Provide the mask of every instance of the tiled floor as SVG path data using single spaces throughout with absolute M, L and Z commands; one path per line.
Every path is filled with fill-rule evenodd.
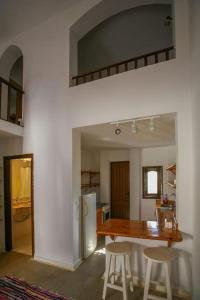
M 23 278 L 29 282 L 40 286 L 49 290 L 56 291 L 64 296 L 70 296 L 77 300 L 98 300 L 102 299 L 102 294 L 103 284 L 102 275 L 104 271 L 105 261 L 105 256 L 101 250 L 95 253 L 86 260 L 75 272 L 71 272 L 51 266 L 39 263 L 33 260 L 29 256 L 14 252 L 0 254 L 0 275 L 13 275 L 19 278 Z M 106 300 L 122 300 L 122 296 L 121 292 L 116 291 L 109 289 Z M 138 300 L 143 298 L 143 289 L 136 288 L 134 294 L 129 292 L 129 300 Z M 102 250 L 102 247 L 98 248 Z

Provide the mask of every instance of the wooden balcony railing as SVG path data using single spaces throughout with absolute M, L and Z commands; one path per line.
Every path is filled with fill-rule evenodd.
M 160 62 L 167 61 L 170 59 L 174 58 L 175 55 L 174 46 L 163 49 L 150 53 L 139 56 L 126 60 L 120 62 L 115 64 L 110 65 L 82 74 L 72 77 L 73 85 L 74 86 L 95 80 L 97 80 L 106 77 L 124 72 L 153 64 L 156 64 Z
M 23 96 L 24 92 L 14 81 L 10 82 L 1 77 L 0 78 L 0 119 L 14 123 L 18 125 L 23 126 L 23 113 L 22 109 L 23 105 Z

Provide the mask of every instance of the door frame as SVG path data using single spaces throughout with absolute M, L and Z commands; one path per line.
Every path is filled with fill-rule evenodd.
M 34 187 L 33 172 L 34 160 L 33 162 L 34 157 L 32 153 L 28 154 L 24 154 L 11 156 L 4 156 L 3 160 L 4 162 L 4 206 L 5 228 L 5 250 L 7 251 L 11 251 L 12 249 L 12 215 L 11 194 L 11 160 L 20 159 L 31 158 L 31 224 L 32 246 L 32 258 L 34 255 L 35 250 L 34 237 Z
M 117 163 L 123 163 L 125 162 L 129 164 L 129 218 L 130 220 L 131 210 L 130 212 L 131 206 L 130 200 L 131 202 L 130 193 L 130 161 L 128 160 L 122 160 L 120 161 L 110 161 L 110 209 L 111 219 L 112 217 L 112 164 Z

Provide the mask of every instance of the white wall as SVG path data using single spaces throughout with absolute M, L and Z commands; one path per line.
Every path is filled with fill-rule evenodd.
M 100 156 L 98 151 L 84 150 L 82 150 L 81 153 L 81 170 L 84 171 L 99 171 L 100 167 Z
M 169 47 L 173 45 L 172 38 L 172 26 L 165 26 L 164 24 L 167 16 L 172 16 L 171 7 L 168 5 L 157 4 L 153 5 L 142 6 L 127 10 L 108 19 L 96 27 L 80 40 L 78 44 L 78 67 L 79 73 L 84 73 L 112 64 L 128 59 L 144 54 L 150 53 L 154 51 Z
M 78 266 L 80 262 L 81 252 L 81 245 L 80 240 L 79 238 L 81 233 L 80 222 L 79 223 L 80 218 L 81 208 L 80 202 L 81 190 L 81 135 L 79 131 L 77 130 L 73 130 L 72 141 L 73 159 L 72 163 L 73 171 L 72 186 L 73 208 L 73 245 L 77 245 L 73 249 L 74 256 L 73 259 L 73 263 L 72 267 L 74 267 Z
M 72 128 L 118 120 L 165 113 L 177 112 L 178 173 L 178 218 L 181 229 L 188 234 L 193 234 L 193 216 L 192 181 L 191 117 L 189 91 L 188 56 L 188 45 L 187 0 L 175 0 L 176 28 L 176 59 L 137 70 L 124 73 L 72 88 L 68 88 L 69 76 L 69 29 L 85 12 L 99 1 L 83 0 L 67 11 L 34 28 L 31 32 L 23 34 L 0 46 L 0 54 L 12 43 L 17 44 L 21 48 L 24 55 L 24 87 L 26 92 L 24 140 L 23 152 L 33 152 L 35 156 L 34 173 L 35 183 L 34 187 L 35 207 L 35 242 L 36 256 L 69 267 L 73 267 L 76 256 L 73 249 L 77 249 L 79 245 L 77 226 L 73 230 L 72 179 Z M 191 238 L 177 245 L 191 253 Z M 75 234 L 77 238 L 73 239 Z
M 0 119 L 0 130 L 2 133 L 6 133 L 7 136 L 9 134 L 11 138 L 17 136 L 19 136 L 23 137 L 24 128 L 8 122 Z
M 174 198 L 175 197 L 171 194 L 175 192 L 174 191 L 173 189 L 169 187 L 166 183 L 172 179 L 169 172 L 165 170 L 170 164 L 176 163 L 176 147 L 174 146 L 170 146 L 168 147 L 164 147 L 148 148 L 142 149 L 142 167 L 153 166 L 163 166 L 163 193 L 167 193 L 169 198 L 169 199 L 173 200 Z M 142 197 L 141 202 L 141 219 L 144 220 L 154 220 L 156 219 L 155 212 L 156 203 L 156 199 L 143 199 Z
M 135 148 L 129 150 L 130 166 L 130 219 L 137 220 L 141 219 L 140 218 L 141 197 L 141 149 L 137 148 Z
M 197 0 L 191 0 L 191 13 L 190 17 L 191 25 L 190 31 L 191 35 L 191 84 L 191 95 L 193 130 L 193 144 L 194 150 L 192 155 L 193 157 L 193 174 L 194 200 L 194 210 L 192 215 L 193 217 L 194 235 L 193 258 L 193 299 L 196 300 L 200 299 L 200 287 L 199 283 L 200 273 L 200 261 L 199 256 L 200 250 L 200 220 L 199 216 L 200 206 L 200 186 L 199 182 L 200 166 L 200 139 L 199 141 L 200 123 L 199 115 L 200 109 L 200 87 L 199 83 L 200 65 L 199 55 L 200 51 L 200 37 L 199 33 L 200 23 L 200 2 Z M 192 199 L 193 194 L 188 200 L 190 204 Z

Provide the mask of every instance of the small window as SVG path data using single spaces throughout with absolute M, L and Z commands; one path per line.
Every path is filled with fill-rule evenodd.
M 161 197 L 163 184 L 163 167 L 161 166 L 156 166 L 154 167 L 143 167 L 143 198 L 149 198 L 158 199 Z

